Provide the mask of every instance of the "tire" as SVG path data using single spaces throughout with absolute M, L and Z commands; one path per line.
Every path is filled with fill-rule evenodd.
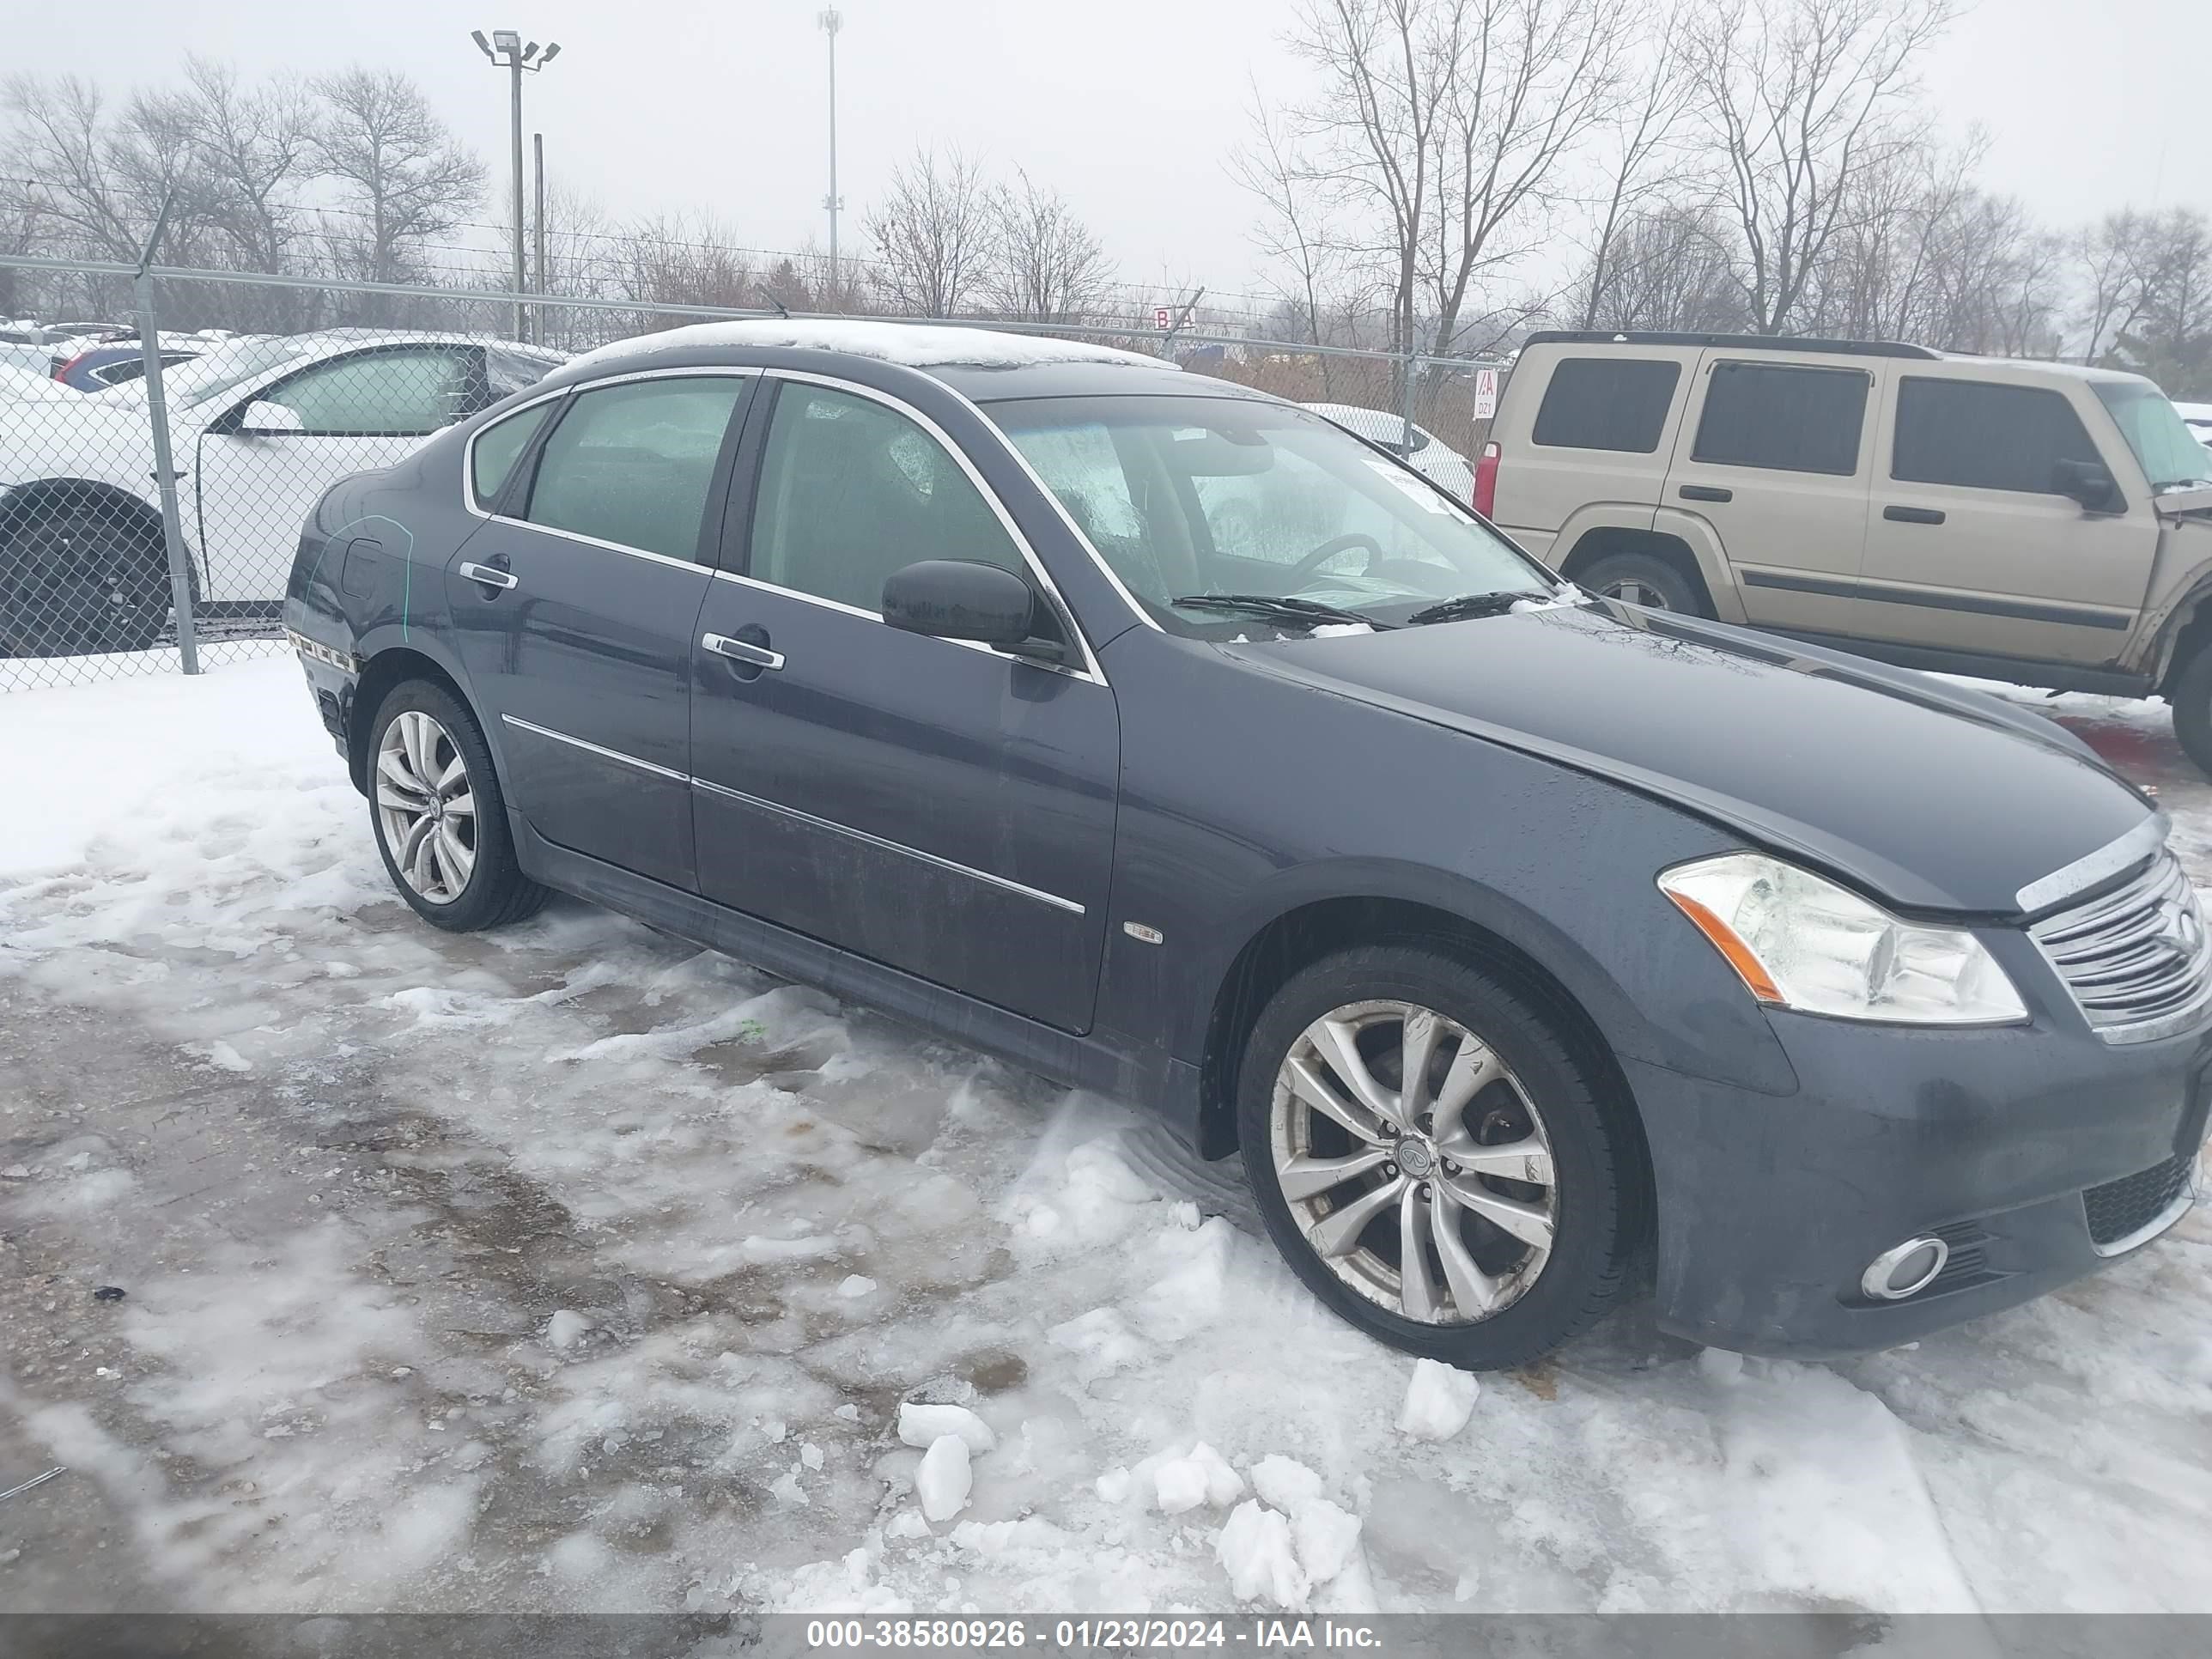
M 173 605 L 164 549 L 114 507 L 94 501 L 62 501 L 34 507 L 9 527 L 0 540 L 0 653 L 18 657 L 49 657 L 144 650 L 157 644 L 168 622 Z
M 445 687 L 421 679 L 402 682 L 387 695 L 373 720 L 367 772 L 373 831 L 388 874 L 399 894 L 425 921 L 450 932 L 471 932 L 506 925 L 532 915 L 544 904 L 550 891 L 524 874 L 517 860 L 499 784 L 482 730 L 472 715 Z
M 1272 998 L 1249 1031 L 1238 1077 L 1237 1126 L 1248 1178 L 1269 1232 L 1294 1273 L 1331 1309 L 1361 1330 L 1400 1351 L 1479 1371 L 1528 1364 L 1592 1326 L 1615 1304 L 1639 1251 L 1648 1216 L 1647 1180 L 1631 1112 L 1553 1023 L 1491 973 L 1427 947 L 1393 944 L 1348 950 L 1304 969 Z M 1332 1117 L 1313 1109 L 1285 1079 L 1293 1060 L 1358 1113 L 1357 1091 L 1316 1036 L 1328 1015 L 1354 1036 L 1354 1049 L 1396 1109 L 1392 1064 L 1413 1022 L 1386 1012 L 1393 1005 L 1440 1016 L 1445 1027 L 1434 1043 L 1426 1099 L 1446 1108 L 1462 1074 L 1479 1082 L 1455 1136 L 1441 1122 L 1416 1121 L 1420 1133 L 1364 1142 Z M 1403 1259 L 1408 1188 L 1430 1310 L 1401 1271 L 1391 1290 L 1392 1255 Z M 1379 1147 L 1388 1159 L 1328 1188 L 1335 1168 L 1313 1174 L 1301 1160 L 1367 1158 Z M 1487 1218 L 1498 1213 L 1533 1237 L 1532 1212 L 1549 1212 L 1553 1229 L 1543 1255 Z M 1451 1224 L 1465 1253 L 1457 1278 L 1441 1243 Z M 1447 1157 L 1452 1151 L 1492 1161 L 1487 1174 Z M 1350 1218 L 1352 1245 L 1325 1257 L 1316 1238 L 1340 1244 L 1345 1233 Z M 1486 1054 L 1498 1070 L 1471 1064 Z
M 1648 553 L 1625 552 L 1600 556 L 1571 579 L 1585 591 L 1654 609 L 1704 617 L 1708 611 L 1696 586 L 1664 558 Z
M 2169 693 L 2174 732 L 2180 746 L 2201 771 L 2212 777 L 2212 643 L 2200 647 L 2172 684 Z

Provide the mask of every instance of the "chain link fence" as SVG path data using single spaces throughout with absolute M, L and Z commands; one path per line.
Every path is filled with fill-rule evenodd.
M 283 651 L 281 605 L 301 526 L 328 485 L 348 474 L 393 465 L 432 434 L 509 396 L 593 346 L 690 322 L 775 313 L 613 300 L 539 299 L 435 289 L 52 261 L 0 256 L 47 316 L 0 321 L 0 693 L 176 671 Z M 1174 330 L 1153 333 L 1093 326 L 1036 330 L 1102 340 L 1310 405 L 1401 453 L 1464 500 L 1488 423 L 1478 412 L 1479 372 L 1498 366 Z

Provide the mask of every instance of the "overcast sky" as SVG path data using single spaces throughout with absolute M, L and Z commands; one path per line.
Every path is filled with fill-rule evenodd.
M 234 63 L 249 74 L 367 63 L 412 74 L 506 184 L 507 82 L 470 44 L 468 29 L 513 26 L 564 48 L 556 64 L 526 82 L 526 125 L 546 134 L 549 173 L 580 186 L 616 215 L 708 203 L 750 243 L 780 248 L 825 239 L 826 76 L 817 0 L 484 0 L 477 15 L 440 1 L 106 0 L 27 14 L 24 15 L 9 29 L 10 68 L 70 65 L 117 92 L 172 76 L 189 51 Z M 1253 288 L 1252 204 L 1224 172 L 1224 157 L 1246 134 L 1254 88 L 1278 106 L 1302 94 L 1302 72 L 1279 42 L 1288 0 L 1125 0 L 1078 7 L 1046 0 L 840 0 L 846 26 L 839 41 L 840 164 L 848 252 L 860 246 L 859 213 L 917 143 L 957 144 L 1060 189 L 1102 237 L 1127 281 L 1201 280 L 1223 291 Z M 2212 124 L 2203 116 L 2212 51 L 2212 0 L 1981 0 L 1925 64 L 1926 87 L 1949 126 L 1981 123 L 1992 138 L 1986 182 L 2023 197 L 2046 222 L 2070 225 L 2124 204 L 2212 205 Z

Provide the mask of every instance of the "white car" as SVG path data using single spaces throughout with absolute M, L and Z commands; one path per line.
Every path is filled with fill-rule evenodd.
M 271 615 L 280 602 L 302 521 L 329 484 L 350 473 L 392 465 L 438 430 L 531 385 L 566 360 L 559 353 L 447 334 L 338 329 L 317 334 L 228 341 L 165 374 L 173 467 L 198 604 L 216 614 Z M 0 379 L 0 654 L 46 655 L 146 648 L 156 641 L 168 620 L 171 592 L 158 507 L 147 389 L 141 380 L 91 393 L 33 392 L 22 374 Z
M 2175 402 L 2172 406 L 2201 443 L 2212 452 L 2212 404 Z
M 1474 476 L 1472 463 L 1417 424 L 1412 424 L 1410 447 L 1404 439 L 1409 426 L 1400 415 L 1362 407 L 1327 403 L 1310 403 L 1302 405 L 1361 437 L 1390 450 L 1464 503 L 1473 502 Z

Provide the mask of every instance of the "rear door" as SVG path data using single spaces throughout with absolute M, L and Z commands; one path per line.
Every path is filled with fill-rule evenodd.
M 1705 355 L 1692 405 L 1682 424 L 1665 483 L 1665 506 L 1704 519 L 1713 527 L 1735 574 L 1747 619 L 1754 624 L 1796 631 L 1850 634 L 1860 617 L 1856 592 L 1863 560 L 1875 411 L 1881 376 L 1877 360 L 1844 362 L 1735 356 L 1714 349 Z
M 591 385 L 565 398 L 526 406 L 472 436 L 470 483 L 488 520 L 449 562 L 445 580 L 453 629 L 479 711 L 500 746 L 510 802 L 551 843 L 687 890 L 696 884 L 690 795 L 690 687 L 695 629 L 705 595 L 735 437 L 757 379 L 752 374 L 696 369 L 650 373 Z
M 1887 399 L 1886 447 L 1869 529 L 1860 633 L 1870 638 L 1980 654 L 2081 664 L 2110 662 L 2131 629 L 2148 589 L 2159 539 L 2156 514 L 2117 434 L 2104 453 L 2090 434 L 2111 427 L 2086 386 L 2063 389 L 1978 380 L 1934 367 L 1900 367 Z M 2058 471 L 2069 462 L 2098 463 L 2123 484 L 2117 511 L 2091 513 L 2057 489 Z
M 1014 520 L 950 440 L 912 409 L 866 388 L 788 378 L 775 387 L 773 410 L 739 471 L 758 479 L 750 515 L 734 514 L 731 573 L 714 582 L 696 630 L 692 738 L 701 890 L 709 897 L 819 940 L 1066 1030 L 1088 1030 L 1097 993 L 1112 859 L 1120 747 L 1115 702 L 1063 612 L 1071 658 L 1066 671 L 888 627 L 878 614 L 884 579 L 912 562 L 951 558 L 994 562 L 1046 586 Z
M 329 484 L 350 473 L 389 465 L 411 453 L 425 438 L 486 404 L 477 393 L 483 375 L 482 349 L 469 345 L 430 343 L 373 348 L 312 365 L 240 398 L 199 436 L 192 466 L 204 568 L 203 598 L 216 604 L 274 604 L 283 593 L 301 525 Z M 247 414 L 256 402 L 291 410 L 300 429 L 260 428 Z
M 1626 510 L 1606 514 L 1604 523 L 1647 528 L 1661 500 L 1671 447 L 1666 441 L 1684 401 L 1685 362 L 1695 362 L 1693 352 L 1597 350 L 1552 358 L 1547 376 L 1542 347 L 1516 369 L 1491 436 L 1499 453 L 1492 520 L 1529 551 L 1555 565 L 1573 550 L 1553 544 L 1569 519 L 1586 507 L 1607 503 Z

